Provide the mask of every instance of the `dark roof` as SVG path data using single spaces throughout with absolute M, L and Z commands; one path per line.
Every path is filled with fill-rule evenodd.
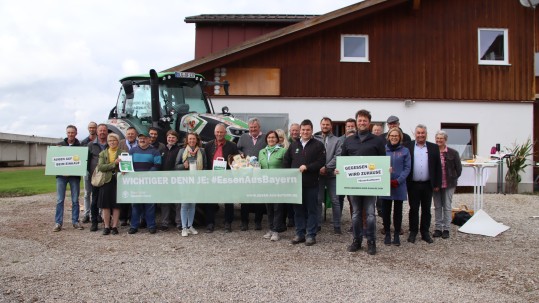
M 186 17 L 185 20 L 186 23 L 198 23 L 196 24 L 205 23 L 296 23 L 319 16 L 317 15 L 297 15 L 275 14 L 204 14 L 201 15 Z

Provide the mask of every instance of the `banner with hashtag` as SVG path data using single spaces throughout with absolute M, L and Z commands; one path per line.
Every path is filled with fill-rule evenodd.
M 268 169 L 246 168 L 244 169 L 220 171 L 210 170 L 137 172 L 118 175 L 117 186 L 117 203 L 254 203 L 281 203 L 302 204 L 302 176 L 298 169 Z

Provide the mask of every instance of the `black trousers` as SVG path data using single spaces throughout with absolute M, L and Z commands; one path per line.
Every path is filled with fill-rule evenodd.
M 409 228 L 411 233 L 417 233 L 419 228 L 421 235 L 428 234 L 431 223 L 431 210 L 433 191 L 430 181 L 418 182 L 413 181 L 408 183 L 407 182 L 409 203 L 410 208 L 409 215 Z M 419 220 L 419 213 L 421 207 L 421 223 Z
M 255 217 L 254 219 L 255 223 L 261 223 L 261 222 L 263 218 L 263 214 L 265 209 L 265 205 L 263 204 L 241 204 L 240 208 L 241 210 L 241 220 L 242 224 L 248 224 L 249 220 L 249 215 L 250 211 L 255 213 Z
M 206 218 L 206 225 L 215 225 L 215 221 L 216 213 L 219 208 L 218 204 L 204 204 L 204 209 Z M 224 215 L 225 223 L 231 224 L 233 220 L 234 216 L 234 204 L 230 203 L 226 204 L 224 204 Z
M 393 222 L 395 233 L 400 233 L 402 225 L 402 218 L 403 200 L 392 200 L 380 199 L 382 206 L 382 210 L 383 226 L 387 235 L 390 231 L 391 221 L 392 205 L 394 205 L 393 218 Z
M 100 187 L 97 187 L 93 186 L 92 189 L 92 195 L 90 211 L 91 211 L 91 222 L 97 224 L 98 222 L 99 212 L 98 203 Z
M 274 232 L 281 232 L 286 231 L 286 229 L 283 218 L 284 218 L 283 214 L 284 204 L 278 203 L 272 203 L 270 204 L 266 204 L 267 213 L 268 217 L 268 221 L 269 229 Z

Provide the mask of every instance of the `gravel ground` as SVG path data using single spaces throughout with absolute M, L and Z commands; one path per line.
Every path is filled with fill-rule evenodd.
M 70 210 L 66 203 L 64 231 L 52 233 L 55 202 L 53 193 L 37 196 L 0 199 L 0 302 L 186 302 L 483 302 L 539 302 L 539 220 L 529 218 L 539 214 L 539 197 L 528 195 L 485 195 L 485 211 L 495 219 L 511 228 L 495 238 L 459 233 L 453 228 L 450 239 L 444 240 L 437 238 L 432 245 L 420 240 L 414 244 L 405 242 L 399 247 L 382 245 L 383 236 L 377 231 L 378 254 L 370 257 L 364 250 L 351 254 L 345 250 L 351 239 L 350 233 L 340 236 L 330 235 L 331 225 L 325 222 L 314 246 L 290 245 L 289 240 L 295 235 L 291 229 L 282 234 L 282 241 L 272 242 L 261 238 L 265 231 L 239 231 L 238 220 L 234 221 L 232 234 L 222 233 L 222 226 L 213 234 L 201 234 L 182 238 L 176 231 L 160 232 L 152 236 L 145 230 L 130 236 L 124 226 L 116 236 L 89 232 L 89 224 L 84 231 L 74 230 L 70 224 Z M 472 196 L 468 194 L 455 195 L 454 205 L 471 204 Z M 345 208 L 344 230 L 350 225 L 347 206 Z M 407 209 L 405 206 L 403 228 L 408 230 Z M 382 221 L 378 218 L 378 230 Z

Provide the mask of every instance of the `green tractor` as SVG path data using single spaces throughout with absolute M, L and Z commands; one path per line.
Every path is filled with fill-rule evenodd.
M 226 125 L 226 139 L 236 142 L 240 136 L 248 131 L 248 127 L 245 122 L 234 118 L 228 111 L 228 107 L 222 107 L 222 114 L 215 114 L 211 100 L 205 92 L 205 87 L 209 85 L 223 87 L 228 96 L 228 82 L 220 83 L 206 81 L 202 75 L 189 72 L 174 72 L 158 73 L 153 69 L 146 75 L 129 76 L 120 80 L 121 86 L 116 106 L 110 112 L 107 124 L 110 131 L 118 134 L 123 138 L 128 127 L 135 127 L 138 132 L 148 132 L 149 127 L 155 127 L 159 129 L 159 141 L 166 144 L 166 131 L 175 130 L 180 134 L 180 144 L 187 132 L 197 132 L 204 143 L 214 139 L 214 129 L 217 124 L 222 123 Z

